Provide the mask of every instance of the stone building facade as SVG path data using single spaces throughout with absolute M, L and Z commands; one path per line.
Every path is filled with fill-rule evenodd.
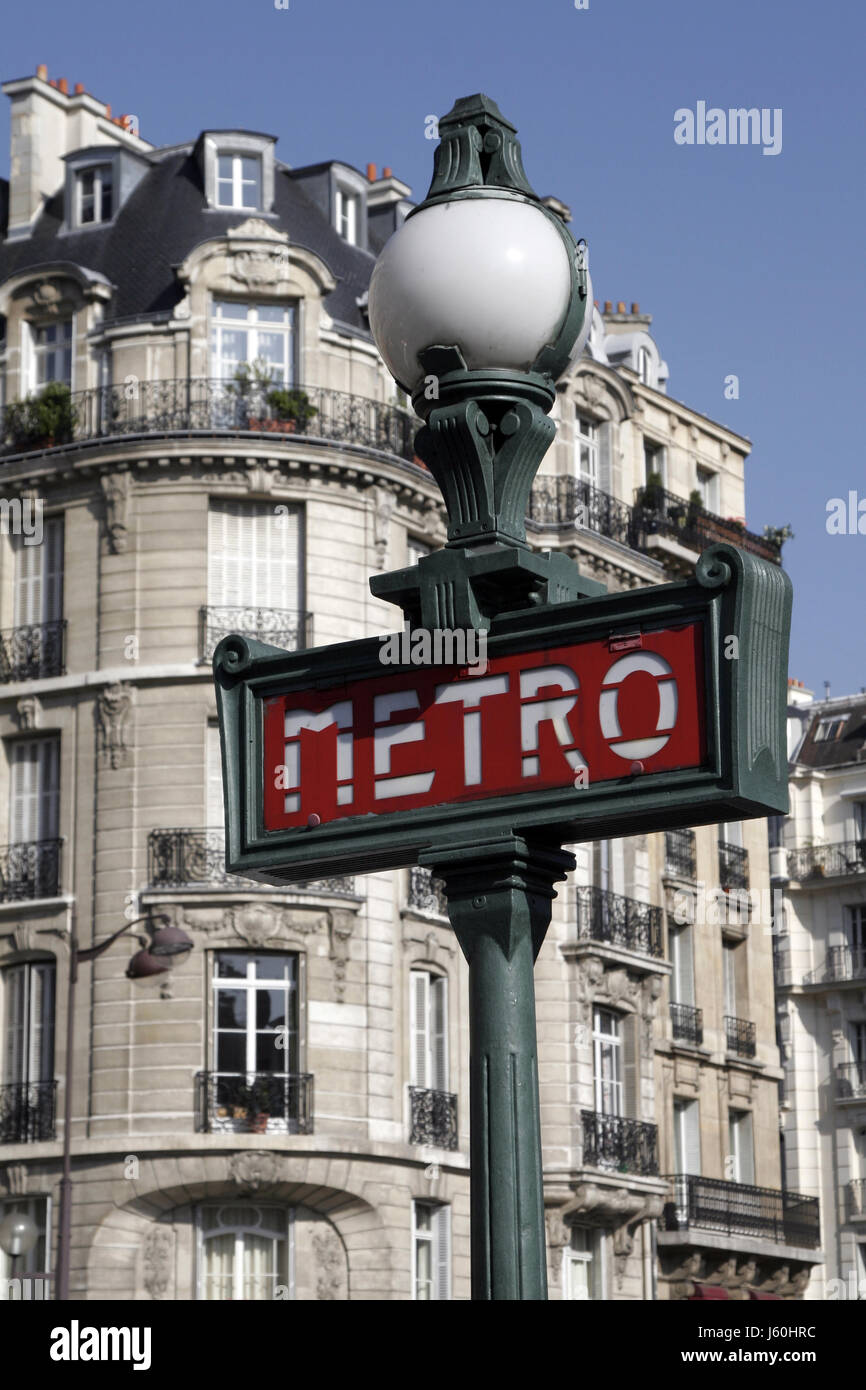
M 321 645 L 394 630 L 394 610 L 369 594 L 369 574 L 409 564 L 446 538 L 440 495 L 411 449 L 415 423 L 377 356 L 366 319 L 366 289 L 376 254 L 411 206 L 408 187 L 387 171 L 335 163 L 290 169 L 275 158 L 273 137 L 244 131 L 204 131 L 191 144 L 156 150 L 100 101 L 40 71 L 4 86 L 12 104 L 12 159 L 0 269 L 3 467 L 10 519 L 0 552 L 0 820 L 0 950 L 3 1068 L 0 1110 L 0 1201 L 31 1213 L 41 1240 L 0 1275 L 51 1272 L 56 1262 L 70 931 L 86 946 L 105 941 L 127 920 L 132 931 L 81 973 L 74 1020 L 72 1297 L 77 1298 L 468 1298 L 469 1277 L 467 973 L 435 882 L 417 869 L 272 889 L 225 874 L 216 709 L 208 657 L 224 632 L 243 629 L 279 646 Z M 818 1246 L 815 1202 L 793 1223 L 780 1179 L 771 938 L 753 919 L 720 925 L 705 904 L 719 888 L 769 889 L 765 826 L 756 823 L 577 846 L 578 871 L 561 890 L 536 970 L 550 1297 L 626 1299 L 801 1294 Z M 561 548 L 614 591 L 688 574 L 706 543 L 732 538 L 778 561 L 778 546 L 743 529 L 745 439 L 666 395 L 667 368 L 638 305 L 595 306 L 587 351 L 557 393 L 557 434 L 535 486 L 527 529 L 534 546 Z M 148 942 L 147 914 L 183 928 L 194 948 L 167 973 L 128 979 L 129 953 Z

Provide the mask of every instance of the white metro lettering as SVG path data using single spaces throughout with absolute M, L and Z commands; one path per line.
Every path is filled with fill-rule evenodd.
M 642 651 L 630 654 L 613 663 L 605 676 L 599 703 L 599 718 L 601 730 L 613 753 L 624 759 L 645 759 L 659 752 L 668 742 L 677 720 L 678 698 L 677 684 L 672 668 L 664 658 L 654 652 Z M 656 735 L 638 738 L 624 738 L 619 716 L 618 702 L 621 689 L 628 677 L 637 672 L 645 672 L 655 677 L 658 683 L 659 711 L 655 731 Z
M 533 669 L 520 674 L 522 777 L 538 776 L 540 772 L 539 743 L 539 728 L 542 723 L 550 722 L 567 761 L 575 772 L 587 766 L 582 754 L 574 745 L 574 739 L 565 717 L 578 701 L 579 681 L 573 670 L 566 665 L 553 665 Z M 536 698 L 540 690 L 554 685 L 569 693 L 562 696 Z

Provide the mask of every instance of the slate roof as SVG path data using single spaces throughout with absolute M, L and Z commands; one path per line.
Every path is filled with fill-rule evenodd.
M 858 695 L 846 700 L 835 700 L 817 707 L 796 757 L 796 763 L 817 769 L 834 767 L 859 761 L 857 754 L 866 747 L 866 696 Z M 836 737 L 815 742 L 815 735 L 820 721 L 829 719 L 844 721 Z
M 117 289 L 107 313 L 110 319 L 170 311 L 183 295 L 174 271 L 194 247 L 258 215 L 247 209 L 218 210 L 207 207 L 199 166 L 190 148 L 157 158 L 109 224 L 58 235 L 63 219 L 63 200 L 61 192 L 46 204 L 29 237 L 0 245 L 0 282 L 25 269 L 49 262 L 70 261 L 103 274 Z M 323 259 L 339 283 L 323 300 L 330 317 L 369 338 L 369 331 L 355 300 L 367 290 L 375 255 L 346 243 L 330 224 L 326 215 L 293 180 L 291 171 L 275 163 L 274 217 L 265 219 L 289 235 L 289 243 L 306 248 Z M 5 233 L 6 188 L 0 181 L 0 210 Z

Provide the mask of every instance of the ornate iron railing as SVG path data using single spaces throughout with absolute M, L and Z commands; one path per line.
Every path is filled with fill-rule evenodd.
M 52 1080 L 41 1082 L 19 1082 L 0 1086 L 0 1143 L 9 1144 L 48 1141 L 55 1139 L 56 1125 L 56 1103 L 57 1081 Z
M 756 1028 L 754 1023 L 737 1017 L 725 1015 L 724 1020 L 726 1043 L 727 1049 L 744 1058 L 754 1058 L 756 1053 Z
M 62 438 L 36 441 L 28 437 L 15 438 L 12 432 L 15 416 L 6 409 L 0 418 L 0 441 L 6 453 L 21 453 L 60 444 L 129 435 L 260 432 L 273 436 L 284 433 L 377 449 L 411 461 L 414 456 L 413 439 L 420 422 L 409 412 L 383 402 L 328 388 L 300 384 L 287 389 L 293 403 L 295 419 L 280 419 L 280 400 L 269 397 L 277 385 L 243 385 L 216 378 L 146 380 L 94 388 L 71 394 L 70 424 Z
M 828 948 L 824 963 L 820 966 L 804 975 L 803 984 L 834 983 L 859 980 L 866 977 L 866 947 L 842 945 Z
M 410 1105 L 410 1128 L 409 1143 L 435 1147 L 448 1150 L 456 1150 L 458 1146 L 457 1111 L 457 1095 L 410 1085 L 409 1089 Z
M 429 869 L 421 866 L 412 866 L 409 872 L 409 888 L 406 906 L 428 914 L 448 917 L 447 900 L 442 880 L 434 877 Z
M 866 1099 L 866 1061 L 855 1061 L 850 1063 L 839 1064 L 836 1069 L 836 1094 L 838 1099 Z
M 66 619 L 41 624 L 21 625 L 0 633 L 0 682 L 5 683 L 63 675 L 65 671 L 65 653 Z
M 719 872 L 720 884 L 723 890 L 738 889 L 749 889 L 749 879 L 748 851 L 742 847 L 720 840 L 718 844 Z
M 703 1018 L 701 1009 L 678 1002 L 671 1002 L 669 1007 L 672 1027 L 672 1035 L 675 1040 L 684 1041 L 695 1046 L 700 1046 L 703 1041 Z
M 715 542 L 726 541 L 774 563 L 781 564 L 781 546 L 748 530 L 737 522 L 709 512 L 697 503 L 673 494 L 659 487 L 646 486 L 635 491 L 633 511 L 635 529 L 645 539 L 648 535 L 661 534 L 675 540 L 686 547 L 700 552 Z
M 866 873 L 866 838 L 788 850 L 788 877 L 800 881 Z
M 225 865 L 225 838 L 223 829 L 194 828 L 182 827 L 152 830 L 148 837 L 148 880 L 150 888 L 241 888 L 245 886 L 261 887 L 257 882 L 227 872 Z M 352 895 L 355 891 L 355 878 L 348 875 L 335 875 L 330 877 L 285 885 L 285 891 L 305 891 Z
M 233 1073 L 199 1072 L 196 1078 L 199 1129 L 204 1132 L 313 1133 L 313 1076 L 309 1074 L 275 1073 Z
M 665 831 L 665 870 L 668 875 L 694 881 L 696 877 L 696 839 L 693 829 L 677 829 Z
M 593 886 L 578 886 L 576 890 L 577 926 L 578 939 L 603 942 L 656 957 L 663 957 L 661 909 L 619 894 Z
M 23 842 L 0 847 L 0 902 L 22 901 L 57 897 L 60 886 L 60 864 L 62 840 L 58 838 L 29 842 Z
M 222 638 L 233 633 L 239 633 L 287 650 L 300 650 L 312 645 L 312 613 L 260 607 L 224 606 L 207 606 L 200 609 L 200 657 L 202 661 L 210 661 L 217 645 Z
M 586 481 L 569 475 L 537 477 L 532 488 L 527 520 L 537 525 L 551 527 L 572 526 L 578 530 L 588 530 L 632 547 L 637 543 L 632 508 L 612 495 L 594 487 Z
M 851 1179 L 847 1185 L 847 1216 L 850 1221 L 866 1217 L 866 1179 Z
M 675 1175 L 668 1178 L 672 1189 L 672 1199 L 665 1205 L 661 1219 L 662 1230 L 683 1231 L 693 1228 L 734 1236 L 756 1237 L 805 1248 L 816 1248 L 820 1242 L 819 1198 L 786 1191 L 760 1188 L 749 1185 L 691 1175 Z
M 582 1111 L 583 1137 L 583 1161 L 585 1166 L 601 1168 L 619 1172 L 653 1175 L 658 1173 L 657 1126 L 647 1122 L 591 1111 Z

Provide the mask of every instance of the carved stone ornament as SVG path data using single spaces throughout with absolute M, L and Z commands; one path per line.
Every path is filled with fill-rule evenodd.
M 131 475 L 127 472 L 101 475 L 100 482 L 104 497 L 106 530 L 109 549 L 112 554 L 123 554 L 128 548 L 128 529 L 131 488 Z
M 335 994 L 338 1002 L 343 1002 L 346 988 L 346 972 L 349 955 L 349 943 L 356 924 L 356 914 L 348 909 L 330 909 L 328 913 L 329 922 L 330 958 L 334 965 L 335 985 L 334 983 Z
M 328 923 L 327 912 L 312 913 L 290 908 L 283 908 L 270 904 L 253 902 L 224 908 L 210 923 L 201 920 L 200 913 L 193 918 L 185 915 L 185 923 L 200 930 L 220 932 L 230 938 L 234 936 L 256 949 L 264 948 L 268 942 L 289 932 L 303 936 L 324 928 Z
M 25 1165 L 20 1163 L 6 1164 L 0 1170 L 0 1183 L 11 1197 L 24 1197 L 27 1192 L 27 1170 Z
M 339 1299 L 342 1291 L 345 1260 L 340 1240 L 334 1228 L 329 1225 L 323 1225 L 313 1234 L 312 1243 L 316 1266 L 316 1300 L 327 1301 Z
M 174 1259 L 174 1234 L 172 1228 L 162 1225 L 154 1225 L 145 1237 L 143 1253 L 143 1280 L 145 1289 L 152 1299 L 161 1299 L 169 1296 L 172 1279 L 172 1271 Z
M 229 1173 L 232 1180 L 240 1187 L 251 1192 L 257 1191 L 260 1187 L 271 1185 L 277 1180 L 279 1157 L 273 1152 L 252 1150 L 235 1153 L 229 1158 Z
M 563 1215 L 564 1207 L 546 1208 L 545 1213 L 546 1235 L 548 1248 L 560 1249 L 568 1245 L 571 1237 L 571 1227 L 564 1219 Z
M 390 531 L 390 525 L 395 503 L 395 496 L 388 488 L 376 487 L 374 493 L 374 540 L 377 568 L 381 570 L 386 567 Z
M 111 769 L 117 769 L 125 764 L 128 750 L 127 745 L 127 730 L 130 710 L 132 702 L 132 687 L 125 683 L 119 682 L 104 687 L 99 696 L 97 705 L 100 751 L 105 757 Z
M 32 731 L 38 729 L 40 725 L 42 710 L 41 702 L 37 696 L 27 696 L 18 700 L 16 707 L 16 714 L 20 731 Z

